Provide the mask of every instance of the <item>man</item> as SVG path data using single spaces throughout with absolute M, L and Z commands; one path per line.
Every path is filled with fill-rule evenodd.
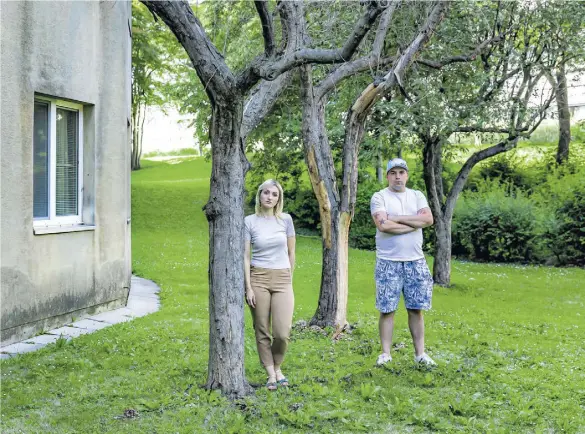
M 388 162 L 387 169 L 388 187 L 374 194 L 371 200 L 371 211 L 376 227 L 376 266 L 375 270 L 376 292 L 376 308 L 380 311 L 379 330 L 383 353 L 377 358 L 377 365 L 383 365 L 391 361 L 391 349 L 395 312 L 398 306 L 401 291 L 403 293 L 408 315 L 408 322 L 415 350 L 415 362 L 431 366 L 437 365 L 424 351 L 424 326 L 423 311 L 431 308 L 433 281 L 422 251 L 422 228 L 433 225 L 433 217 L 425 196 L 419 191 L 406 188 L 408 177 L 408 165 L 403 159 L 396 158 Z

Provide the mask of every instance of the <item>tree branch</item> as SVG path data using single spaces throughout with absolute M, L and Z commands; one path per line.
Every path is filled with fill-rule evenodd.
M 210 99 L 215 100 L 214 94 L 221 94 L 229 97 L 235 90 L 235 78 L 222 56 L 206 34 L 200 22 L 194 14 L 187 0 L 173 1 L 140 0 L 151 12 L 161 18 L 175 35 L 186 51 Z
M 359 45 L 377 18 L 383 10 L 377 1 L 368 2 L 367 8 L 365 12 L 356 24 L 352 33 L 347 39 L 343 47 L 336 49 L 321 49 L 303 48 L 284 56 L 276 62 L 264 60 L 255 65 L 252 65 L 253 73 L 259 77 L 268 80 L 273 80 L 281 73 L 303 64 L 311 63 L 328 64 L 348 61 L 352 56 Z
M 442 20 L 449 6 L 448 2 L 443 0 L 439 0 L 435 4 L 423 28 L 413 42 L 409 46 L 406 51 L 402 54 L 392 72 L 396 79 L 396 82 L 400 88 L 401 92 L 405 94 L 403 83 L 403 76 L 408 66 L 424 44 L 426 44 L 437 26 Z
M 341 64 L 336 70 L 332 72 L 315 87 L 315 96 L 317 99 L 321 99 L 330 92 L 342 81 L 358 73 L 374 69 L 375 67 L 387 66 L 395 62 L 396 58 L 394 57 L 389 57 L 377 59 L 372 55 L 370 55 L 353 61 Z
M 261 80 L 259 84 L 254 88 L 245 103 L 241 129 L 241 137 L 244 141 L 248 135 L 270 112 L 279 96 L 290 83 L 293 76 L 293 70 L 290 70 L 280 75 L 274 81 Z M 277 10 L 280 16 L 283 30 L 286 34 L 286 44 L 284 48 L 284 53 L 291 53 L 303 46 L 304 40 L 304 10 L 302 2 L 284 1 L 278 4 Z M 243 77 L 239 77 L 239 83 L 242 84 Z
M 374 42 L 372 48 L 372 55 L 376 56 L 379 59 L 382 53 L 383 48 L 385 39 L 394 13 L 400 4 L 402 0 L 393 0 L 390 6 L 383 11 L 380 17 L 378 27 L 376 33 Z
M 260 20 L 262 24 L 262 32 L 264 40 L 265 48 L 265 57 L 271 57 L 274 53 L 275 49 L 274 32 L 272 18 L 270 13 L 268 9 L 268 5 L 267 0 L 255 0 L 254 3 L 259 16 Z
M 448 65 L 456 63 L 463 63 L 475 60 L 485 49 L 501 42 L 510 31 L 510 30 L 502 33 L 497 36 L 484 41 L 477 46 L 474 50 L 469 53 L 455 56 L 451 56 L 437 61 L 424 59 L 420 59 L 416 60 L 416 63 L 435 69 L 441 69 Z
M 480 133 L 497 133 L 510 134 L 511 131 L 510 128 L 504 128 L 472 126 L 460 126 L 449 130 L 454 133 L 456 132 L 461 133 L 471 133 L 475 132 Z M 515 130 L 521 132 L 528 131 L 528 127 L 524 127 L 519 129 Z
M 507 151 L 515 147 L 519 138 L 519 134 L 509 136 L 509 137 L 495 145 L 476 152 L 469 157 L 459 171 L 455 181 L 448 194 L 444 209 L 445 214 L 445 218 L 451 219 L 452 218 L 456 202 L 458 197 L 466 183 L 470 173 L 474 166 L 481 161 L 496 155 Z
M 356 74 L 362 72 L 382 66 L 386 66 L 394 62 L 395 58 L 389 57 L 381 59 L 381 55 L 385 38 L 389 28 L 394 13 L 402 0 L 397 0 L 392 2 L 388 8 L 384 10 L 381 14 L 372 49 L 370 54 L 354 61 L 344 63 L 338 68 L 333 71 L 315 87 L 315 98 L 319 100 L 329 93 L 336 86 L 343 80 Z

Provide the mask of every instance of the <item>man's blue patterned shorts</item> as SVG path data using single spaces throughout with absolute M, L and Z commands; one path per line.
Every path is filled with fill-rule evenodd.
M 394 312 L 398 307 L 401 292 L 403 292 L 405 301 L 405 305 L 407 309 L 421 310 L 427 310 L 431 308 L 431 303 L 433 287 L 433 281 L 425 259 L 421 259 L 413 261 L 397 261 L 385 260 L 377 258 L 375 271 L 376 293 L 376 308 L 383 313 L 387 313 Z

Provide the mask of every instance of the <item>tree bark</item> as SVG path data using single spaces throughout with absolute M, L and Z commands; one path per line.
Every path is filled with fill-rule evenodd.
M 571 139 L 570 122 L 570 114 L 568 102 L 568 94 L 566 74 L 564 64 L 561 62 L 556 74 L 556 83 L 557 85 L 555 89 L 558 113 L 559 127 L 559 137 L 556 158 L 557 165 L 560 165 L 567 161 L 569 156 L 569 147 Z
M 382 153 L 380 148 L 378 146 L 377 151 L 377 158 L 376 171 L 376 175 L 378 183 L 384 183 L 385 179 L 385 177 L 383 165 Z
M 131 158 L 131 170 L 138 170 L 141 168 L 140 163 L 142 152 L 142 147 L 143 129 L 145 114 L 145 108 L 143 103 L 139 103 L 132 106 L 132 137 L 133 135 Z
M 310 323 L 321 327 L 330 326 L 335 326 L 339 300 L 338 291 L 340 281 L 339 270 L 339 229 L 340 223 L 339 196 L 337 188 L 332 155 L 325 126 L 325 110 L 323 102 L 315 98 L 311 65 L 304 65 L 299 68 L 301 77 L 302 123 L 302 133 L 305 158 L 312 187 L 319 204 L 319 208 L 322 234 L 322 274 L 318 307 Z
M 253 392 L 245 377 L 244 364 L 244 283 L 244 269 L 233 264 L 241 264 L 244 253 L 244 217 L 243 208 L 245 175 L 249 167 L 240 135 L 243 109 L 243 97 L 213 103 L 210 130 L 210 138 L 212 150 L 212 169 L 209 200 L 205 207 L 205 211 L 209 224 L 210 247 L 209 252 L 209 306 L 210 322 L 208 376 L 206 387 L 210 389 L 220 389 L 229 397 L 238 398 Z
M 450 285 L 451 259 L 452 242 L 451 233 L 452 219 L 445 216 L 440 216 L 434 220 L 435 241 L 433 271 L 433 277 L 434 283 L 446 287 Z
M 451 217 L 445 215 L 443 203 L 442 160 L 441 143 L 441 139 L 438 137 L 422 134 L 418 135 L 424 144 L 423 155 L 423 175 L 427 192 L 429 206 L 432 212 L 434 220 L 435 242 L 433 270 L 433 277 L 434 283 L 443 286 L 450 286 L 451 237 Z

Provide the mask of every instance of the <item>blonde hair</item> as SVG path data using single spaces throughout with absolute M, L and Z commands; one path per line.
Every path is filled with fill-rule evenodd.
M 255 214 L 260 216 L 261 205 L 260 201 L 260 197 L 262 190 L 266 187 L 270 187 L 274 186 L 278 188 L 279 196 L 277 202 L 273 210 L 274 215 L 278 218 L 280 218 L 283 210 L 283 205 L 284 199 L 282 186 L 276 181 L 272 179 L 268 179 L 261 184 L 258 188 L 256 196 L 255 205 Z

